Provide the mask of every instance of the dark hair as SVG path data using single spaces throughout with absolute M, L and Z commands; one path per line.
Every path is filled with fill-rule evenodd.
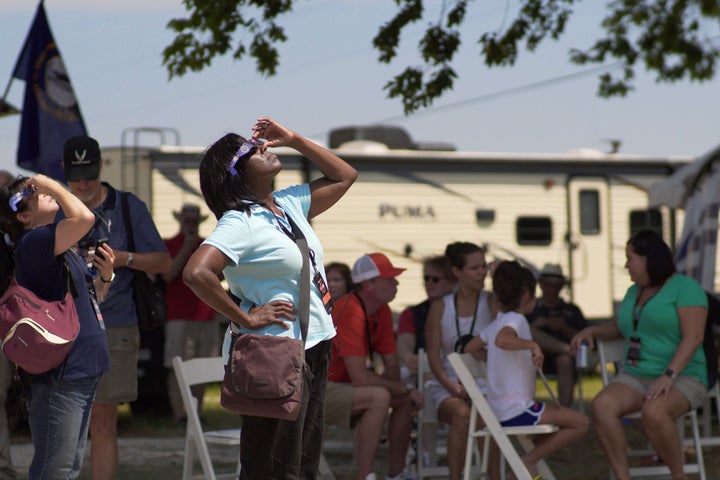
M 445 278 L 452 280 L 455 280 L 452 271 L 452 267 L 449 260 L 447 256 L 441 255 L 437 255 L 433 256 L 426 257 L 422 260 L 423 270 L 425 270 L 429 267 L 431 268 L 435 268 L 440 271 Z
M 529 292 L 534 296 L 535 296 L 538 281 L 533 271 L 523 265 L 521 268 L 521 286 L 523 290 Z
M 352 280 L 351 271 L 348 265 L 344 263 L 338 262 L 333 262 L 325 266 L 326 275 L 329 270 L 337 270 L 343 278 L 346 284 L 347 292 L 354 290 L 354 285 Z
M 493 285 L 493 291 L 496 296 L 502 311 L 512 311 L 519 307 L 523 293 L 530 292 L 534 294 L 536 286 L 536 280 L 534 274 L 528 269 L 515 261 L 502 261 L 495 269 L 492 279 Z
M 452 267 L 463 269 L 467 261 L 467 256 L 477 252 L 484 252 L 484 250 L 476 244 L 468 242 L 455 242 L 447 245 L 445 251 L 445 255 L 448 259 Z
M 233 175 L 229 172 L 228 168 L 234 156 L 245 140 L 242 136 L 233 133 L 229 133 L 218 140 L 205 151 L 201 161 L 199 170 L 201 191 L 208 207 L 218 220 L 227 210 L 237 210 L 249 213 L 252 202 L 258 200 L 249 186 L 245 175 L 247 160 L 251 155 L 246 155 L 237 162 L 235 166 L 237 174 Z
M 658 286 L 663 284 L 669 277 L 673 275 L 676 271 L 673 255 L 669 247 L 664 241 L 661 236 L 651 230 L 641 230 L 636 233 L 628 240 L 627 244 L 635 254 L 646 257 L 646 265 L 649 281 L 649 286 Z
M 9 204 L 9 199 L 16 193 L 21 191 L 28 177 L 22 176 L 18 176 L 12 181 L 0 187 L 0 230 L 8 234 L 14 243 L 27 226 L 17 219 L 17 213 L 24 211 L 27 207 L 27 201 L 24 199 L 18 203 L 18 212 L 13 211 Z

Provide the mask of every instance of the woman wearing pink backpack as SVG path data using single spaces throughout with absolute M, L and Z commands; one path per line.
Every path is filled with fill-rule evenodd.
M 65 296 L 68 285 L 75 291 L 73 296 L 80 323 L 80 331 L 65 361 L 54 369 L 30 377 L 28 408 L 34 454 L 29 471 L 29 479 L 47 479 L 74 478 L 79 474 L 86 442 L 90 411 L 94 400 L 96 386 L 102 373 L 110 369 L 107 342 L 101 316 L 95 300 L 95 290 L 100 296 L 105 294 L 114 276 L 112 264 L 115 255 L 107 245 L 100 247 L 94 259 L 94 265 L 100 273 L 95 282 L 86 264 L 71 248 L 93 225 L 95 218 L 82 202 L 57 182 L 43 175 L 31 178 L 19 177 L 0 190 L 0 229 L 7 233 L 15 243 L 15 277 L 18 283 L 46 301 L 59 301 Z M 61 207 L 66 218 L 56 222 L 56 215 Z M 71 282 L 65 282 L 69 273 Z

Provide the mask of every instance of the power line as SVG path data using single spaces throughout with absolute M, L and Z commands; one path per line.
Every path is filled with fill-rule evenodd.
M 621 62 L 618 62 L 591 68 L 577 72 L 547 79 L 520 86 L 481 95 L 437 106 L 432 106 L 412 114 L 413 117 L 427 114 L 431 114 L 462 107 L 471 104 L 495 99 L 504 96 L 508 96 L 551 86 L 610 69 L 621 65 Z M 401 120 L 411 118 L 404 115 L 389 117 L 379 120 L 381 122 Z
M 440 112 L 464 107 L 470 104 L 482 102 L 495 99 L 500 97 L 513 95 L 550 86 L 569 81 L 602 71 L 615 68 L 623 63 L 618 61 L 610 64 L 590 68 L 577 72 L 559 76 L 499 91 L 485 94 L 441 105 L 428 107 L 421 111 L 417 111 L 411 114 L 411 116 L 401 115 L 383 118 L 375 121 L 377 123 L 405 120 L 420 116 L 434 114 Z M 309 135 L 310 137 L 319 138 L 326 136 L 330 132 L 326 130 Z

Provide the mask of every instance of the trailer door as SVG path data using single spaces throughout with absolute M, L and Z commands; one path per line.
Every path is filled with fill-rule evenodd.
M 568 245 L 572 302 L 579 306 L 588 319 L 610 319 L 613 313 L 611 240 L 609 206 L 609 183 L 605 177 L 571 177 L 568 186 Z

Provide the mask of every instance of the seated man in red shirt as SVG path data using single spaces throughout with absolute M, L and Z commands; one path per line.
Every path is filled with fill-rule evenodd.
M 373 464 L 390 406 L 388 433 L 390 451 L 388 480 L 405 479 L 405 460 L 411 432 L 413 412 L 422 406 L 422 395 L 401 379 L 393 328 L 392 314 L 388 304 L 396 295 L 398 282 L 395 278 L 406 269 L 395 268 L 383 253 L 372 253 L 359 257 L 352 269 L 352 279 L 357 289 L 341 297 L 335 302 L 332 316 L 338 333 L 333 341 L 332 358 L 329 370 L 326 404 L 326 424 L 356 430 L 355 449 L 359 480 L 375 480 Z M 381 357 L 384 370 L 377 374 L 372 362 L 374 352 Z

